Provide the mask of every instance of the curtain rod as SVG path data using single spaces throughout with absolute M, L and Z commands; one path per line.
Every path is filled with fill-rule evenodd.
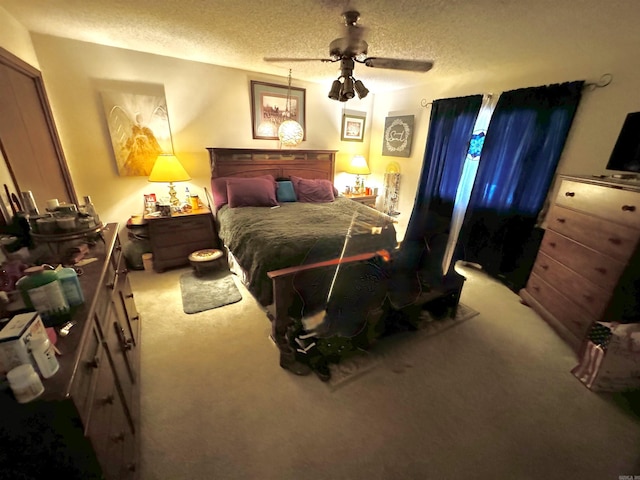
M 592 91 L 598 88 L 603 88 L 612 83 L 613 75 L 609 73 L 604 73 L 606 74 L 601 75 L 600 79 L 596 82 L 589 82 L 584 84 L 583 88 L 586 90 Z M 432 106 L 433 102 L 428 102 L 427 99 L 423 98 L 420 103 L 421 107 L 427 107 Z M 492 94 L 487 94 L 490 96 Z
M 427 108 L 425 107 L 432 106 L 433 102 L 427 102 L 427 99 L 423 98 L 420 103 L 422 107 Z M 493 97 L 493 93 L 490 93 L 483 95 L 483 97 L 485 96 L 489 98 L 491 98 Z
M 595 82 L 585 83 L 583 88 L 592 91 L 598 88 L 603 88 L 609 85 L 612 81 L 613 75 L 609 73 L 605 73 L 600 77 L 599 81 Z

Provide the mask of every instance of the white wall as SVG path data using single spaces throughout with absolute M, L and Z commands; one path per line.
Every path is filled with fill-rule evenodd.
M 175 186 L 180 196 L 186 186 L 204 198 L 203 188 L 209 185 L 210 173 L 207 147 L 280 148 L 278 141 L 252 139 L 250 99 L 250 79 L 286 85 L 288 70 L 283 70 L 283 78 L 250 72 L 47 36 L 34 34 L 33 41 L 69 167 L 78 196 L 90 195 L 103 219 L 124 223 L 133 214 L 141 213 L 143 193 L 165 193 L 166 185 L 150 184 L 145 177 L 120 177 L 117 172 L 100 92 L 124 84 L 129 86 L 131 91 L 164 88 L 175 152 L 191 176 L 193 181 Z M 306 88 L 306 139 L 297 149 L 338 149 L 336 172 L 342 171 L 352 153 L 367 153 L 368 143 L 340 142 L 340 133 L 343 104 L 328 99 L 325 86 L 296 81 L 294 70 L 292 86 Z M 371 108 L 372 97 L 349 105 L 351 109 L 366 111 Z M 338 173 L 336 182 L 339 186 L 348 179 Z
M 249 81 L 253 79 L 286 85 L 287 69 L 278 77 L 34 34 L 30 43 L 26 30 L 0 7 L 0 45 L 41 69 L 73 181 L 79 197 L 90 194 L 104 220 L 124 223 L 130 215 L 141 212 L 143 193 L 158 192 L 162 185 L 149 184 L 145 177 L 120 177 L 117 173 L 99 91 L 125 81 L 134 88 L 163 87 L 167 102 L 175 151 L 193 178 L 187 185 L 199 194 L 209 182 L 209 160 L 205 147 L 279 148 L 278 141 L 253 140 L 251 133 Z M 352 100 L 345 104 L 327 99 L 329 85 L 318 85 L 297 81 L 293 71 L 293 86 L 306 88 L 307 106 L 307 139 L 299 148 L 337 149 L 336 184 L 340 189 L 353 182 L 353 176 L 343 173 L 352 154 L 365 154 L 373 173 L 367 179 L 367 186 L 380 187 L 385 169 L 392 160 L 401 165 L 399 239 L 403 234 L 412 209 L 427 137 L 430 109 L 421 107 L 421 101 L 475 94 L 494 93 L 512 89 L 582 79 L 596 82 L 604 72 L 613 74 L 613 82 L 605 88 L 585 92 L 558 169 L 558 173 L 605 174 L 605 165 L 627 112 L 640 110 L 640 94 L 636 84 L 640 74 L 640 64 L 620 51 L 614 58 L 594 58 L 591 64 L 559 71 L 542 71 L 526 77 L 515 70 L 499 75 L 476 72 L 453 78 L 439 78 L 437 68 L 427 73 L 422 86 Z M 382 142 L 385 117 L 402 114 L 415 114 L 415 127 L 411 158 L 382 156 Z M 364 142 L 340 142 L 341 113 L 345 109 L 368 112 Z
M 28 30 L 13 17 L 3 8 L 0 5 L 0 46 L 7 50 L 13 54 L 36 68 L 40 68 L 37 58 Z

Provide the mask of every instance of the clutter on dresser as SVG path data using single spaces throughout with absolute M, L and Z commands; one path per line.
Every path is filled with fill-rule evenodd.
M 61 203 L 56 199 L 47 200 L 47 204 L 46 213 L 41 215 L 35 214 L 28 216 L 29 223 L 32 233 L 37 236 L 60 235 L 88 232 L 102 225 L 98 214 L 91 200 L 91 196 L 84 196 L 84 204 L 79 206 L 68 203 Z

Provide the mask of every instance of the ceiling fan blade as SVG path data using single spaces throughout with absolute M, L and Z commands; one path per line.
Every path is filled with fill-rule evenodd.
M 378 57 L 370 57 L 361 62 L 369 67 L 411 71 L 422 72 L 428 72 L 433 66 L 433 62 L 429 61 L 399 59 Z
M 332 62 L 337 61 L 330 58 L 300 58 L 278 57 L 263 57 L 263 60 L 267 62 L 294 62 L 315 61 L 328 62 Z

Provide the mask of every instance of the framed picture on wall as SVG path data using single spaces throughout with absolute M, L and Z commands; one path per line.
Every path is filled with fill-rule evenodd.
M 149 175 L 157 157 L 161 153 L 173 153 L 173 148 L 165 95 L 143 95 L 122 91 L 103 91 L 101 94 L 119 176 L 145 176 Z
M 403 116 L 393 116 L 385 118 L 385 124 L 382 154 L 388 156 L 409 157 L 411 152 L 411 147 L 414 125 L 414 115 L 405 115 Z
M 357 112 L 345 113 L 343 115 L 341 133 L 341 141 L 354 141 L 363 142 L 365 127 L 366 113 Z
M 302 127 L 304 131 L 303 141 L 306 139 L 306 133 L 305 116 L 306 112 L 305 99 L 306 90 L 302 88 L 290 87 L 289 116 L 286 115 L 287 109 L 288 86 L 284 86 L 251 80 L 251 99 L 252 131 L 254 139 L 261 139 L 278 140 L 278 129 L 283 120 L 290 119 L 297 121 Z

